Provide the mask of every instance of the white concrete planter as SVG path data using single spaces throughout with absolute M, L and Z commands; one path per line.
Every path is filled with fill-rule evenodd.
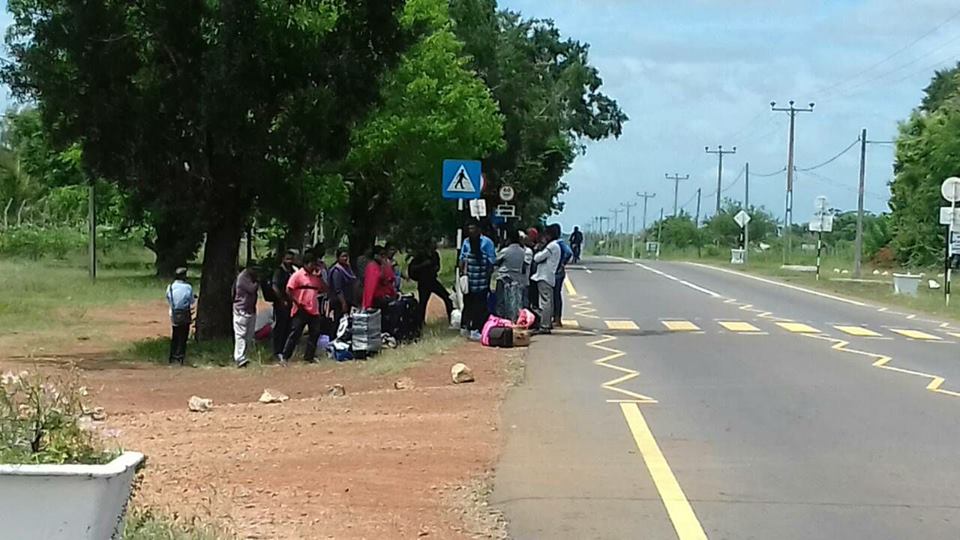
M 896 295 L 917 296 L 919 283 L 923 276 L 922 275 L 902 274 L 894 273 L 894 291 Z
M 122 522 L 136 470 L 145 457 L 138 452 L 127 452 L 105 465 L 12 465 L 0 464 L 0 537 L 14 539 L 75 540 L 104 540 L 118 538 L 122 535 Z

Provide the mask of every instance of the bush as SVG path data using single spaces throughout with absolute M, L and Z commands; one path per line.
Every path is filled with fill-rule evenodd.
M 33 464 L 103 464 L 113 459 L 119 453 L 105 451 L 98 436 L 89 427 L 89 418 L 92 412 L 84 406 L 82 399 L 86 394 L 86 389 L 79 385 L 79 378 L 73 373 L 67 378 L 54 381 L 50 378 L 25 372 L 17 374 L 6 372 L 0 379 L 0 463 Z
M 15 257 L 21 257 L 36 260 L 49 256 L 59 259 L 64 259 L 69 253 L 86 249 L 86 235 L 74 229 L 66 228 L 45 228 L 29 226 L 7 229 L 0 234 L 0 255 Z
M 195 520 L 185 523 L 180 519 L 170 517 L 157 514 L 149 509 L 134 508 L 126 517 L 124 531 L 123 540 L 217 540 L 230 537 L 213 527 Z

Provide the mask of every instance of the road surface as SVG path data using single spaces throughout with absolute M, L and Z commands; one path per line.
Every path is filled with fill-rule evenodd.
M 492 503 L 504 511 L 516 539 L 914 539 L 960 539 L 960 328 L 933 319 L 728 271 L 690 264 L 598 259 L 571 270 L 564 315 L 565 333 L 539 338 L 528 359 L 526 383 L 512 392 L 504 407 L 507 444 L 497 472 Z

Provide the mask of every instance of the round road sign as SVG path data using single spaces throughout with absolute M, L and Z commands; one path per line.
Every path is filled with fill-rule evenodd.
M 501 186 L 499 193 L 501 200 L 505 202 L 509 202 L 513 200 L 515 196 L 515 190 L 510 186 Z
M 952 203 L 956 203 L 960 202 L 960 178 L 956 177 L 949 177 L 941 184 L 941 193 L 944 199 Z

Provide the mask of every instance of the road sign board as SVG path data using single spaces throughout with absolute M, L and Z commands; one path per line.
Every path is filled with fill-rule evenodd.
M 940 209 L 939 223 L 942 225 L 951 225 L 955 228 L 960 229 L 960 208 L 942 207 Z
M 442 185 L 442 194 L 444 199 L 478 199 L 481 195 L 482 183 L 481 162 L 477 161 L 453 160 L 445 160 L 443 164 Z
M 735 222 L 742 228 L 746 227 L 752 219 L 749 214 L 743 210 L 740 210 L 734 217 Z
M 500 197 L 503 202 L 508 203 L 512 201 L 515 197 L 515 189 L 511 186 L 506 185 L 501 187 L 499 193 Z
M 497 206 L 495 214 L 496 215 L 503 218 L 513 219 L 517 217 L 516 214 L 516 206 L 507 204 L 502 204 Z
M 486 217 L 487 213 L 486 200 L 484 199 L 474 199 L 469 202 L 471 216 L 475 218 L 481 218 Z
M 823 213 L 827 211 L 829 206 L 827 197 L 823 196 L 818 196 L 815 200 L 815 208 L 818 213 Z
M 960 178 L 956 177 L 949 177 L 941 185 L 941 193 L 944 199 L 950 202 L 955 203 L 960 202 Z
M 824 213 L 816 216 L 810 221 L 809 228 L 810 232 L 824 232 L 828 233 L 833 231 L 834 215 Z

